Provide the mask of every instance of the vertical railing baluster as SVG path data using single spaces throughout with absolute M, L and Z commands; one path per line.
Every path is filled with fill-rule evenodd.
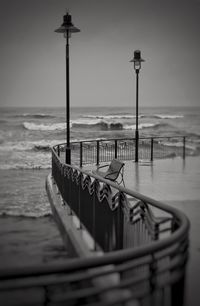
M 93 202 L 92 200 L 93 208 L 93 218 L 92 222 L 93 226 L 93 233 L 92 233 L 94 244 L 94 251 L 96 251 L 96 181 L 94 181 L 93 184 L 94 184 L 93 197 Z
M 117 140 L 115 138 L 115 156 L 114 154 L 115 158 L 116 160 L 118 156 L 117 148 L 118 150 L 117 145 Z
M 71 148 L 72 152 L 75 157 L 79 153 L 78 160 L 76 160 L 80 167 L 83 167 L 84 164 L 95 163 L 98 165 L 102 162 L 109 161 L 113 158 L 121 158 L 127 160 L 134 159 L 136 142 L 135 144 L 135 138 L 130 139 L 115 139 L 108 140 L 103 141 L 103 140 L 82 141 L 80 142 L 71 143 Z M 149 149 L 145 144 L 144 140 L 138 141 L 138 158 L 147 158 L 151 161 L 157 158 L 166 158 L 170 153 L 174 152 L 171 146 L 166 146 L 158 141 L 159 138 L 163 139 L 166 137 L 156 137 L 156 143 L 155 141 L 155 137 L 148 137 L 143 139 L 149 140 Z M 184 159 L 186 158 L 186 152 L 187 154 L 186 145 L 186 136 L 180 136 L 176 137 L 172 136 L 165 139 L 169 141 L 174 138 L 179 138 L 182 142 L 182 146 L 177 149 L 179 155 Z M 57 153 L 58 157 L 61 157 L 63 150 L 67 146 L 62 144 L 55 146 L 55 150 Z M 76 146 L 80 146 L 77 153 Z M 158 150 L 154 150 L 157 146 Z M 112 141 L 112 144 L 109 143 Z
M 153 161 L 153 148 L 154 140 L 152 136 L 151 141 L 151 161 Z
M 185 149 L 186 137 L 184 135 L 183 140 L 183 159 L 185 159 Z
M 185 269 L 182 276 L 178 281 L 171 285 L 171 305 L 173 306 L 178 305 L 183 306 L 184 304 L 184 297 L 185 279 Z M 171 229 L 172 233 L 176 231 L 179 227 L 179 225 L 178 220 L 174 218 L 172 221 Z M 182 251 L 184 254 L 184 249 L 185 245 L 183 243 L 179 245 L 179 249 L 180 255 Z M 174 257 L 178 254 L 173 254 L 170 258 L 171 261 L 173 261 Z M 170 271 L 173 273 L 173 270 Z M 180 249 L 184 248 L 183 249 L 183 250 Z
M 99 140 L 97 140 L 96 145 L 96 164 L 98 167 L 99 163 Z
M 81 141 L 80 143 L 80 167 L 82 167 L 83 159 L 83 145 Z
M 80 178 L 78 182 L 78 210 L 79 216 L 78 214 L 79 222 L 79 229 L 82 229 L 82 225 L 81 220 L 82 219 L 81 212 L 81 194 L 82 178 L 83 178 L 80 172 L 79 175 Z

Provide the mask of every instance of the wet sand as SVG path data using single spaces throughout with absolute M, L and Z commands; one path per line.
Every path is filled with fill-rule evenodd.
M 186 290 L 187 290 L 186 306 L 196 306 L 200 305 L 199 285 L 200 283 L 200 157 L 186 157 L 186 159 L 178 158 L 163 160 L 155 160 L 153 163 L 142 161 L 137 164 L 133 162 L 127 162 L 125 168 L 125 181 L 126 187 L 150 197 L 168 204 L 181 210 L 186 214 L 190 221 L 191 226 L 190 231 L 190 256 L 188 265 Z

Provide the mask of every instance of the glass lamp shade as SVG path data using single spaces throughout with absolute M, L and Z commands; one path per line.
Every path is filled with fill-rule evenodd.
M 141 62 L 144 62 L 144 59 L 141 58 L 141 51 L 139 50 L 135 50 L 134 53 L 134 58 L 129 62 L 133 62 L 134 64 L 134 69 L 140 69 L 141 67 Z
M 71 20 L 71 15 L 67 13 L 67 14 L 63 16 L 63 22 L 61 26 L 57 29 L 54 31 L 57 33 L 61 33 L 65 35 L 65 37 L 68 32 L 68 34 L 80 32 L 80 29 L 76 28 L 73 24 Z

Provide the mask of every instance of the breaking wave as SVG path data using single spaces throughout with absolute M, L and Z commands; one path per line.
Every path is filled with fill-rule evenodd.
M 51 150 L 49 149 L 59 143 L 63 143 L 66 141 L 56 140 L 39 140 L 37 141 L 27 141 L 9 142 L 3 143 L 0 147 L 0 152 L 19 151 L 33 151 L 31 150 L 38 151 L 42 151 L 46 152 Z
M 136 117 L 135 115 L 125 114 L 119 115 L 121 114 L 113 114 L 109 115 L 84 115 L 83 118 L 100 119 L 106 120 L 109 119 L 135 119 Z M 144 118 L 148 118 L 165 119 L 171 119 L 184 118 L 184 115 L 180 114 L 181 115 L 177 115 L 159 114 L 153 114 L 151 115 L 141 114 L 138 117 L 139 119 Z
M 21 154 L 26 151 L 30 152 L 28 153 L 30 154 L 34 152 L 39 154 L 40 151 L 45 157 L 46 153 L 50 152 L 52 147 L 58 144 L 64 143 L 67 141 L 65 140 L 60 140 L 56 139 L 58 140 L 48 140 L 28 141 L 9 142 L 3 143 L 2 143 L 0 147 L 0 151 L 2 154 L 6 154 L 8 152 L 15 152 L 15 154 Z M 72 142 L 88 141 L 92 141 L 93 139 L 94 138 L 90 139 L 83 138 L 85 139 L 72 139 Z M 96 138 L 97 140 L 100 139 L 105 139 L 101 137 L 102 138 Z M 19 168 L 22 165 L 18 165 Z
M 64 130 L 66 127 L 66 123 L 61 123 L 45 124 L 38 124 L 31 122 L 24 122 L 23 125 L 24 128 L 28 130 L 37 131 L 49 131 L 60 130 Z
M 137 116 L 134 115 L 132 115 L 126 114 L 128 115 L 123 114 L 125 115 L 84 115 L 83 118 L 99 119 L 133 119 Z M 142 118 L 143 116 L 144 115 L 139 115 L 139 118 Z
M 110 122 L 103 120 L 98 119 L 94 119 L 89 121 L 88 122 L 83 120 L 77 121 L 72 124 L 72 127 L 83 128 L 89 128 L 92 126 L 93 126 L 101 130 L 134 130 L 135 128 L 135 124 L 129 123 L 124 123 L 120 121 L 116 121 Z M 156 122 L 158 123 L 143 123 L 139 124 L 138 128 L 140 129 L 151 128 L 159 127 L 164 125 L 165 127 L 166 123 Z
M 152 116 L 153 118 L 164 119 L 173 119 L 184 118 L 184 115 L 179 114 L 181 115 L 175 115 L 161 114 L 156 114 Z
M 41 169 L 46 170 L 51 169 L 51 165 L 49 161 L 49 164 L 39 164 L 39 161 L 38 163 L 34 165 L 33 163 L 29 163 L 17 162 L 19 163 L 7 164 L 0 164 L 0 170 L 43 170 Z
M 56 116 L 52 115 L 41 113 L 32 114 L 28 113 L 24 113 L 24 114 L 13 115 L 15 116 L 12 116 L 18 118 L 16 117 L 30 118 L 39 119 L 52 118 L 56 118 L 54 117 Z
M 153 128 L 159 127 L 164 125 L 166 124 L 160 123 L 142 123 L 138 125 L 139 130 L 140 129 Z M 126 130 L 135 130 L 136 126 L 137 125 L 125 125 L 124 128 Z
M 130 123 L 126 123 L 119 121 L 107 122 L 109 121 L 98 119 L 92 119 L 88 120 L 82 119 L 78 119 L 80 120 L 74 120 L 70 122 L 70 127 L 73 128 L 80 128 L 89 129 L 92 127 L 96 128 L 98 130 L 131 130 L 135 129 L 135 124 Z M 66 123 L 41 124 L 39 124 L 28 122 L 24 122 L 23 125 L 25 129 L 36 131 L 54 131 L 58 130 L 62 131 L 66 129 Z M 143 123 L 139 124 L 139 129 L 153 128 L 161 126 L 166 125 L 166 123 L 158 122 L 154 123 Z

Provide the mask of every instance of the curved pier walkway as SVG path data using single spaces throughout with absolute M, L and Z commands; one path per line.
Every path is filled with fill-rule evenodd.
M 186 159 L 178 158 L 162 160 L 156 160 L 151 163 L 151 162 L 142 161 L 137 164 L 132 161 L 126 162 L 124 174 L 126 187 L 145 195 L 161 201 L 182 210 L 189 218 L 191 224 L 190 235 L 190 257 L 188 265 L 187 280 L 187 300 L 186 305 L 195 306 L 200 305 L 199 287 L 200 279 L 200 156 L 196 157 L 186 157 Z
M 133 161 L 125 161 L 124 178 L 126 188 L 136 191 L 144 195 L 170 205 L 183 211 L 190 220 L 190 255 L 188 265 L 186 285 L 187 290 L 185 306 L 196 306 L 200 305 L 199 285 L 200 281 L 200 156 L 187 156 L 184 161 L 180 156 L 172 159 L 165 159 L 155 160 L 152 162 L 144 160 L 137 163 Z M 87 166 L 86 168 L 91 168 L 91 166 Z

